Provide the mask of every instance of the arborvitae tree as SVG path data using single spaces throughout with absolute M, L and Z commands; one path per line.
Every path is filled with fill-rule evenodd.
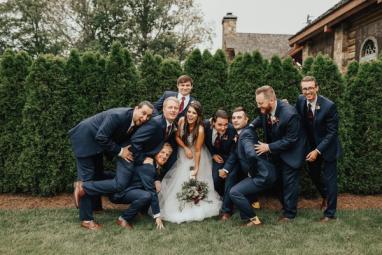
M 198 99 L 197 95 L 201 94 L 204 92 L 202 88 L 200 88 L 200 80 L 202 76 L 204 71 L 202 67 L 203 59 L 202 60 L 202 55 L 199 49 L 196 49 L 192 51 L 192 52 L 187 58 L 184 64 L 184 72 L 185 74 L 190 76 L 193 80 L 193 88 L 192 95 Z
M 284 82 L 283 77 L 284 79 L 283 72 L 283 67 L 281 59 L 277 56 L 273 56 L 271 59 L 266 76 L 266 84 L 263 85 L 268 85 L 272 86 L 275 91 L 277 98 L 280 99 L 285 98 L 285 94 L 284 96 L 285 91 Z
M 23 127 L 21 123 L 22 119 L 22 112 L 25 102 L 25 80 L 28 74 L 31 62 L 31 58 L 24 51 L 16 54 L 8 49 L 2 56 L 0 64 L 0 192 L 16 192 L 16 182 L 20 175 L 20 171 L 16 166 L 20 153 L 22 149 L 22 145 L 19 140 L 20 137 L 23 133 Z
M 370 194 L 378 194 L 382 192 L 382 168 L 380 167 L 382 163 L 382 120 L 379 106 L 382 99 L 382 89 L 381 85 L 382 75 L 382 62 L 380 60 L 369 63 L 361 64 L 356 78 L 349 87 L 349 98 L 350 102 L 354 107 L 354 123 L 350 138 L 351 143 L 350 147 L 353 154 L 351 155 L 352 159 L 351 168 L 347 169 L 346 176 L 346 185 L 344 185 L 345 191 L 349 191 L 357 193 Z
M 310 75 L 311 70 L 313 62 L 314 62 L 314 58 L 312 57 L 308 57 L 303 63 L 303 64 L 302 68 L 301 73 L 303 76 Z
M 107 84 L 107 91 L 106 96 L 104 102 L 104 107 L 109 108 L 127 106 L 131 105 L 132 106 L 134 105 L 136 94 L 137 78 L 138 80 L 137 72 L 130 55 L 126 49 L 123 49 L 120 43 L 114 43 L 112 47 L 111 52 L 107 60 L 106 66 Z
M 25 192 L 31 192 L 34 194 L 49 195 L 58 193 L 66 189 L 68 184 L 73 180 L 75 173 L 72 163 L 69 143 L 67 132 L 69 128 L 68 119 L 68 115 L 71 102 L 67 99 L 73 98 L 68 94 L 72 92 L 68 90 L 65 75 L 65 64 L 62 59 L 51 56 L 40 56 L 33 64 L 27 80 L 27 96 L 25 105 L 23 111 L 23 119 L 22 124 L 24 128 L 23 132 L 22 141 L 23 148 L 18 163 L 18 168 L 23 170 L 18 183 L 18 191 Z
M 337 66 L 332 59 L 327 56 L 322 56 L 324 55 L 319 54 L 315 59 L 312 65 L 311 70 L 311 74 L 315 77 L 317 82 L 319 86 L 319 94 L 329 98 L 337 104 L 337 108 L 341 106 L 341 98 L 343 91 L 343 82 L 342 77 L 339 71 Z
M 84 105 L 80 101 L 79 99 L 82 99 L 80 92 L 81 85 L 83 78 L 81 71 L 81 56 L 77 49 L 73 49 L 70 54 L 66 63 L 65 72 L 67 79 L 67 83 L 68 89 L 73 93 L 69 94 L 73 97 L 69 100 L 72 102 L 70 112 L 70 118 L 69 122 L 73 126 L 83 117 L 82 113 L 84 109 Z
M 161 89 L 162 93 L 167 90 L 177 91 L 177 85 L 176 87 L 177 82 L 177 78 L 181 75 L 182 71 L 181 67 L 178 61 L 171 59 L 166 59 L 161 62 L 160 67 L 160 79 Z
M 139 81 L 139 87 L 141 92 L 137 96 L 141 102 L 143 100 L 148 100 L 154 103 L 163 93 L 161 86 L 160 77 L 160 65 L 163 59 L 159 56 L 154 56 L 150 53 L 146 52 L 139 67 L 140 80 Z
M 290 102 L 289 103 L 294 105 L 296 101 L 297 97 L 300 93 L 300 86 L 301 76 L 298 70 L 294 64 L 292 58 L 289 57 L 284 59 L 282 63 L 283 71 L 283 81 L 284 81 L 283 85 L 284 87 L 281 92 L 281 97 L 286 99 Z

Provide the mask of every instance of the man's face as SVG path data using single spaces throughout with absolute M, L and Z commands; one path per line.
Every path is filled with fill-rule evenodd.
M 238 130 L 243 129 L 248 123 L 248 118 L 244 112 L 245 111 L 237 111 L 239 112 L 234 112 L 232 115 L 232 123 L 235 129 Z
M 264 93 L 259 93 L 261 94 L 256 95 L 256 100 L 257 106 L 262 114 L 268 114 L 272 111 L 272 107 L 274 104 L 275 99 L 267 99 L 264 97 Z
M 166 120 L 170 122 L 172 122 L 176 119 L 179 109 L 179 102 L 178 102 L 174 100 L 171 100 L 167 101 L 163 108 L 163 114 Z
M 136 126 L 139 126 L 143 124 L 148 121 L 151 117 L 153 110 L 149 107 L 146 105 L 144 105 L 140 108 L 139 109 L 137 105 L 135 108 L 133 114 L 133 121 Z
M 318 89 L 319 89 L 317 85 L 316 85 L 314 81 L 305 81 L 301 83 L 301 87 L 303 95 L 305 96 L 308 101 L 314 101 L 317 95 Z
M 225 134 L 226 131 L 228 127 L 228 119 L 218 117 L 214 123 L 213 122 L 213 126 L 217 131 L 220 136 L 221 135 Z
M 162 166 L 166 163 L 172 152 L 172 150 L 168 147 L 163 147 L 160 152 L 155 155 L 155 159 L 158 165 Z
M 182 82 L 177 85 L 178 91 L 182 96 L 186 96 L 190 95 L 192 88 L 193 87 L 190 81 L 186 81 L 188 82 Z

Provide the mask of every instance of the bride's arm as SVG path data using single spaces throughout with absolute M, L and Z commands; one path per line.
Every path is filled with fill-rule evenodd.
M 181 138 L 181 129 L 183 129 L 184 121 L 184 117 L 183 117 L 179 119 L 178 124 L 178 128 L 176 132 L 176 140 L 177 144 L 185 150 L 186 157 L 190 158 L 191 160 L 192 156 L 192 152 L 190 148 L 185 144 Z
M 203 126 L 199 126 L 199 132 L 197 140 L 195 144 L 195 171 L 194 175 L 196 176 L 198 171 L 199 171 L 199 167 L 201 154 L 201 150 L 204 142 L 205 135 L 204 131 L 204 127 Z

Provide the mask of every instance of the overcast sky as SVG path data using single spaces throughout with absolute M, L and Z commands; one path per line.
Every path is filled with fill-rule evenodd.
M 209 48 L 214 51 L 218 48 L 221 48 L 222 40 L 222 27 L 221 23 L 223 17 L 227 12 L 231 12 L 238 17 L 237 24 L 237 32 L 265 33 L 286 34 L 294 34 L 306 25 L 306 19 L 308 14 L 316 18 L 330 8 L 336 4 L 340 0 L 194 0 L 200 5 L 205 17 L 205 21 L 211 25 L 215 34 L 213 39 L 213 43 Z M 206 46 L 201 47 L 206 49 Z

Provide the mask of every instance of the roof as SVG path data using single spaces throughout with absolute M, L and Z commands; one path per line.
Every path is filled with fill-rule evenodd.
M 288 38 L 292 35 L 286 34 L 272 34 L 250 33 L 236 33 L 236 34 L 225 37 L 225 48 L 234 48 L 236 54 L 240 53 L 251 52 L 257 50 L 261 53 L 264 58 L 270 59 L 273 55 L 286 56 L 290 48 L 288 44 Z

